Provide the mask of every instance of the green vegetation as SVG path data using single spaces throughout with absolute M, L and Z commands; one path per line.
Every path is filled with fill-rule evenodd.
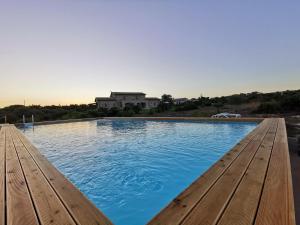
M 21 122 L 24 114 L 27 121 L 31 121 L 31 116 L 34 115 L 36 121 L 46 121 L 57 120 L 72 119 L 85 118 L 103 116 L 103 114 L 95 109 L 96 107 L 93 105 L 81 105 L 59 106 L 44 106 L 44 107 L 37 105 L 28 106 L 18 105 L 14 105 L 0 109 L 0 123 L 4 123 L 4 116 L 7 115 L 7 122 L 12 123 L 17 123 Z
M 240 113 L 244 115 L 253 116 L 260 114 L 287 114 L 291 115 L 300 113 L 300 90 L 290 91 L 267 93 L 254 92 L 246 94 L 245 93 L 233 95 L 212 98 L 200 96 L 202 97 L 192 99 L 182 104 L 175 105 L 171 95 L 163 94 L 160 105 L 154 109 L 143 109 L 138 106 L 128 105 L 122 110 L 115 108 L 109 110 L 105 109 L 101 109 L 97 110 L 95 104 L 83 105 L 57 106 L 44 106 L 34 105 L 30 106 L 14 105 L 0 109 L 0 123 L 4 123 L 4 117 L 6 114 L 8 123 L 15 123 L 22 122 L 22 116 L 25 115 L 27 121 L 31 121 L 31 115 L 35 115 L 35 121 L 45 121 L 71 119 L 88 118 L 106 116 L 164 116 L 168 115 L 185 116 L 210 116 L 213 114 L 223 111 L 235 113 Z
M 215 113 L 218 113 L 222 111 L 228 111 L 234 113 L 240 113 L 249 115 L 260 114 L 300 114 L 300 90 L 295 91 L 288 91 L 268 93 L 263 93 L 255 92 L 244 94 L 244 93 L 227 96 L 218 97 L 212 98 L 202 96 L 196 99 L 192 99 L 182 104 L 178 105 L 174 105 L 173 102 L 168 100 L 167 102 L 172 102 L 171 104 L 167 103 L 167 107 L 163 100 L 161 104 L 155 112 L 176 112 L 194 110 L 193 116 L 210 116 Z M 164 95 L 166 99 L 166 96 L 169 100 L 171 97 L 170 95 Z

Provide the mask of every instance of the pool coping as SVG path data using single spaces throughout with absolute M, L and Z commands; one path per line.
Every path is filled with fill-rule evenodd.
M 215 122 L 221 121 L 225 121 L 231 122 L 229 121 L 236 122 L 260 122 L 264 120 L 264 118 L 255 117 L 251 117 L 231 118 L 221 118 L 201 117 L 97 117 L 93 118 L 86 118 L 76 119 L 60 120 L 48 121 L 34 122 L 34 126 L 45 125 L 60 124 L 65 123 L 69 123 L 82 122 L 98 120 L 104 119 L 117 120 L 119 119 L 126 120 L 134 119 L 139 120 L 180 120 L 207 121 L 217 121 Z M 24 127 L 24 123 L 15 123 L 14 125 L 17 127 Z
M 161 121 L 165 120 L 169 121 L 170 120 L 175 120 L 194 121 L 205 121 L 224 122 L 260 122 L 264 120 L 265 118 L 250 117 L 232 118 L 221 118 L 201 117 L 104 117 L 101 119 L 120 120 L 131 120 L 129 119 L 138 120 L 156 120 L 158 121 L 163 120 Z

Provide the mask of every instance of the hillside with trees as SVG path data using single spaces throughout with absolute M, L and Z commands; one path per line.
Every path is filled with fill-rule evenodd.
M 165 94 L 162 96 L 160 105 L 154 109 L 143 109 L 136 106 L 130 107 L 126 107 L 122 110 L 115 108 L 109 110 L 103 109 L 97 109 L 95 104 L 60 106 L 46 106 L 34 105 L 30 106 L 16 105 L 5 107 L 0 109 L 0 123 L 4 123 L 4 118 L 6 115 L 7 122 L 12 123 L 22 122 L 23 114 L 29 122 L 32 114 L 34 116 L 36 121 L 46 121 L 72 119 L 87 118 L 107 116 L 209 116 L 221 112 L 239 113 L 245 116 L 258 116 L 281 115 L 283 116 L 300 114 L 300 90 L 296 90 L 294 91 L 289 91 L 266 93 L 253 92 L 251 93 L 244 93 L 227 96 L 217 97 L 212 98 L 201 96 L 198 98 L 193 98 L 182 104 L 175 105 L 174 100 L 171 95 Z

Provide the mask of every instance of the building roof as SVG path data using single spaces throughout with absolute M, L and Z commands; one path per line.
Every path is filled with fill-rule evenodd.
M 160 101 L 160 98 L 154 97 L 147 97 L 144 99 L 149 100 L 156 100 Z
M 108 97 L 97 97 L 96 96 L 95 101 L 115 101 L 115 99 Z
M 145 93 L 139 92 L 111 92 L 111 96 L 112 94 L 117 95 L 147 95 Z
M 174 101 L 187 101 L 189 99 L 187 98 L 175 98 Z

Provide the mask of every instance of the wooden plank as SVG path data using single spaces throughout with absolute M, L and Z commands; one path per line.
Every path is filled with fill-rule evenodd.
M 199 224 L 207 225 L 214 224 L 218 221 L 219 217 L 223 211 L 234 192 L 247 169 L 265 137 L 269 129 L 267 129 L 260 133 L 260 135 L 254 138 L 246 148 L 220 178 L 213 186 L 209 191 L 201 200 L 195 207 L 187 216 L 182 223 L 192 225 Z
M 29 190 L 31 191 L 32 199 L 35 204 L 37 213 L 40 221 L 42 225 L 75 225 L 74 221 L 67 210 L 62 203 L 36 164 L 31 156 L 27 151 L 23 144 L 19 139 L 19 137 L 15 134 L 16 130 L 12 128 L 12 136 L 15 147 L 28 184 Z
M 245 225 L 254 223 L 260 225 L 272 224 L 277 225 L 295 225 L 295 220 L 290 165 L 284 119 L 266 119 L 259 126 L 181 194 L 150 222 L 150 224 L 203 224 L 208 225 L 213 224 L 224 225 L 241 224 Z M 0 159 L 1 161 L 1 148 L 5 150 L 8 146 L 7 160 L 11 164 L 15 158 L 15 165 L 19 165 L 21 174 L 26 182 L 27 194 L 29 198 L 28 204 L 32 206 L 34 215 L 37 220 L 35 211 L 42 210 L 47 220 L 40 216 L 41 224 L 74 224 L 73 218 L 77 225 L 112 224 L 109 220 L 72 184 L 42 156 L 36 148 L 13 126 L 4 126 L 0 133 Z M 11 205 L 7 212 L 10 218 L 14 214 L 19 215 L 18 220 L 7 224 L 25 225 L 34 223 L 23 222 L 24 217 L 21 211 L 13 212 Z M 63 215 L 67 215 L 71 220 L 54 215 L 53 211 L 56 204 L 52 204 L 53 196 L 64 211 Z M 22 184 L 17 184 L 16 187 L 22 188 Z M 52 189 L 51 196 L 47 194 Z M 1 144 L 3 139 L 5 148 Z M 1 179 L 0 181 L 0 195 L 1 193 Z M 51 207 L 44 206 L 50 203 Z M 1 195 L 0 197 L 0 210 L 1 208 Z M 5 133 L 10 134 L 6 138 Z M 2 165 L 0 160 L 0 172 Z M 55 218 L 51 221 L 47 218 Z M 34 206 L 31 200 L 34 199 Z M 36 197 L 40 198 L 37 202 Z
M 276 122 L 266 136 L 263 142 L 245 174 L 235 193 L 217 225 L 230 225 L 235 224 L 248 225 L 252 225 L 254 221 L 260 198 L 270 157 L 276 133 L 277 127 L 277 122 Z
M 290 167 L 288 147 L 286 133 L 285 124 L 284 119 L 280 119 L 272 153 L 264 187 L 255 223 L 255 225 L 263 225 L 267 224 L 278 225 L 295 225 L 295 218 L 294 205 L 292 195 L 292 188 Z
M 45 177 L 54 189 L 77 223 L 83 225 L 110 225 L 112 224 L 109 219 L 88 200 L 80 191 L 59 172 L 39 151 L 36 147 L 31 144 L 16 128 L 14 128 L 16 133 L 17 134 L 29 153 L 32 157 L 43 173 Z
M 5 133 L 3 129 L 1 130 L 0 131 L 0 225 L 4 225 L 5 223 L 5 183 Z
M 287 160 L 287 168 L 288 172 L 287 176 L 288 182 L 287 180 L 288 202 L 288 213 L 290 213 L 286 216 L 288 216 L 288 224 L 293 225 L 297 224 L 296 223 L 296 214 L 295 210 L 294 201 L 293 187 L 291 165 L 289 150 L 288 145 L 287 133 L 285 119 L 283 119 L 284 121 L 283 127 L 284 126 L 283 130 L 284 134 L 284 138 L 286 138 Z
M 39 225 L 36 214 L 29 191 L 26 182 L 22 169 L 11 138 L 10 133 L 7 127 L 1 127 L 5 130 L 6 136 L 6 182 L 7 194 L 6 192 L 7 200 L 7 225 Z
M 154 225 L 160 224 L 164 225 L 179 224 L 185 217 L 194 207 L 199 201 L 226 170 L 232 163 L 245 149 L 253 139 L 258 137 L 266 132 L 271 121 L 272 120 L 264 120 L 260 125 L 247 136 L 231 150 L 226 154 L 216 163 L 207 171 L 201 176 L 176 198 L 165 208 L 148 223 Z

